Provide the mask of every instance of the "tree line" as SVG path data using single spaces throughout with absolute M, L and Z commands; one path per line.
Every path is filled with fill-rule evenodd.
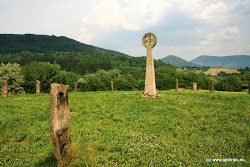
M 9 83 L 11 93 L 18 93 L 22 92 L 31 93 L 35 93 L 35 84 L 36 80 L 41 80 L 41 92 L 49 92 L 50 87 L 50 83 L 57 83 L 70 85 L 70 92 L 73 87 L 73 82 L 78 82 L 78 90 L 83 91 L 90 91 L 109 90 L 111 80 L 113 81 L 115 90 L 144 90 L 145 69 L 146 63 L 146 57 L 132 57 L 118 52 L 95 47 L 90 45 L 87 45 L 66 37 L 57 37 L 55 36 L 26 34 L 22 35 L 8 34 L 0 34 L 0 80 L 7 79 Z M 249 68 L 241 69 L 241 74 L 234 74 L 230 75 L 222 73 L 215 77 L 207 76 L 203 74 L 198 74 L 193 71 L 199 70 L 199 66 L 195 69 L 191 67 L 186 70 L 182 69 L 178 69 L 174 66 L 167 64 L 160 60 L 154 60 L 156 79 L 156 85 L 158 90 L 167 90 L 175 88 L 175 80 L 179 79 L 179 87 L 192 89 L 193 82 L 197 82 L 199 89 L 210 89 L 210 80 L 215 78 L 215 89 L 219 90 L 234 91 L 242 91 L 242 85 L 250 80 L 250 73 Z
M 0 80 L 7 80 L 9 84 L 9 92 L 14 94 L 23 93 L 35 93 L 36 80 L 40 81 L 41 92 L 46 93 L 50 92 L 50 84 L 55 83 L 68 85 L 70 86 L 69 91 L 73 91 L 73 83 L 77 81 L 78 91 L 105 91 L 110 90 L 110 84 L 113 80 L 114 90 L 122 90 L 126 91 L 131 90 L 144 90 L 145 79 L 145 66 L 146 60 L 144 57 L 140 58 L 126 57 L 117 57 L 108 55 L 105 60 L 110 62 L 108 68 L 103 68 L 99 67 L 94 69 L 90 66 L 84 66 L 85 71 L 77 73 L 75 72 L 64 70 L 66 69 L 75 67 L 67 66 L 60 66 L 62 65 L 72 62 L 69 58 L 73 55 L 78 56 L 83 54 L 84 61 L 88 59 L 90 64 L 96 63 L 96 57 L 91 60 L 88 54 L 85 58 L 85 53 L 63 53 L 52 56 L 54 60 L 62 60 L 61 57 L 64 57 L 63 61 L 58 61 L 60 64 L 43 61 L 31 61 L 29 56 L 34 57 L 36 59 L 33 53 L 27 52 L 20 52 L 22 53 L 12 55 L 8 53 L 8 56 L 13 57 L 12 63 L 1 63 L 0 70 Z M 178 79 L 180 88 L 192 89 L 193 83 L 196 82 L 199 89 L 209 90 L 211 78 L 203 74 L 197 74 L 191 70 L 179 70 L 174 66 L 165 63 L 160 61 L 155 61 L 156 86 L 158 90 L 166 90 L 175 89 L 176 79 Z M 217 76 L 217 82 L 215 86 L 215 90 L 232 91 L 242 91 L 242 82 L 250 80 L 249 75 L 250 71 L 248 67 L 244 69 L 241 69 L 242 74 L 235 74 L 231 75 L 225 74 L 221 74 Z M 20 56 L 26 53 L 27 63 L 19 64 Z M 7 58 L 3 56 L 0 59 Z M 129 61 L 134 59 L 136 61 Z M 74 61 L 74 56 L 72 58 Z

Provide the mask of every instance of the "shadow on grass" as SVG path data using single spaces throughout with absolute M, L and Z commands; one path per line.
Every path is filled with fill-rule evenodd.
M 84 161 L 79 160 L 75 160 L 72 155 L 72 152 L 71 152 L 66 156 L 64 157 L 63 161 L 59 162 L 59 166 L 66 167 L 68 167 L 70 164 L 74 166 L 84 167 L 87 166 Z M 58 162 L 54 156 L 53 153 L 50 153 L 50 155 L 36 163 L 35 166 L 48 167 L 56 167 Z
M 54 156 L 52 152 L 50 155 L 43 160 L 41 160 L 41 161 L 36 163 L 35 166 L 48 167 L 56 167 L 57 165 L 57 161 Z

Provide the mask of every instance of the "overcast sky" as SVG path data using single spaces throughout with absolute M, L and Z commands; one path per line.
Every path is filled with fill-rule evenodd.
M 191 60 L 201 55 L 228 56 L 226 55 L 246 54 L 250 55 L 250 0 L 0 0 L 0 34 L 24 34 L 26 33 L 65 36 L 84 43 L 121 52 L 133 56 L 146 56 L 146 50 L 142 44 L 142 38 L 145 33 L 152 32 L 157 36 L 158 41 L 153 51 L 154 58 L 159 59 L 169 55 L 175 55 L 186 60 Z

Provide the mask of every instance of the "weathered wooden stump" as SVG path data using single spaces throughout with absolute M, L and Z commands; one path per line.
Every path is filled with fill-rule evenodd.
M 176 79 L 176 89 L 174 90 L 178 91 L 178 79 Z
M 214 92 L 214 80 L 211 80 L 211 92 Z
M 113 81 L 111 81 L 111 91 L 113 91 Z
M 2 90 L 2 97 L 8 97 L 8 84 L 7 80 L 2 80 L 1 84 Z
M 74 82 L 74 92 L 77 92 L 77 82 Z
M 40 92 L 40 81 L 38 80 L 36 80 L 36 94 L 39 94 Z
M 59 164 L 62 163 L 63 158 L 65 154 L 69 152 L 71 148 L 69 137 L 70 127 L 70 111 L 68 103 L 68 95 L 67 91 L 69 87 L 68 85 L 52 84 L 51 85 L 51 93 L 50 91 L 51 97 L 50 101 L 51 111 L 51 125 L 50 127 L 51 131 L 51 135 L 53 146 L 54 155 L 56 159 L 57 159 Z
M 193 90 L 196 91 L 197 91 L 197 83 L 195 81 L 193 84 Z
M 248 94 L 250 94 L 250 80 L 248 83 Z

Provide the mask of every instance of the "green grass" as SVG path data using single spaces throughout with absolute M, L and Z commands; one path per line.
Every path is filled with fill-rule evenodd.
M 144 98 L 137 96 L 142 92 L 136 91 L 122 92 L 103 92 L 69 93 L 69 104 L 71 112 L 70 139 L 71 139 L 72 151 L 71 155 L 68 159 L 68 166 L 186 166 L 250 166 L 249 155 L 250 146 L 249 131 L 250 95 L 243 93 L 235 93 L 196 91 L 187 90 L 183 91 L 159 91 L 165 96 L 158 98 Z M 4 98 L 0 97 L 0 166 L 56 166 L 56 162 L 53 156 L 53 149 L 50 134 L 50 94 L 27 94 Z M 245 159 L 245 162 L 206 162 L 206 158 L 230 159 L 229 158 Z

